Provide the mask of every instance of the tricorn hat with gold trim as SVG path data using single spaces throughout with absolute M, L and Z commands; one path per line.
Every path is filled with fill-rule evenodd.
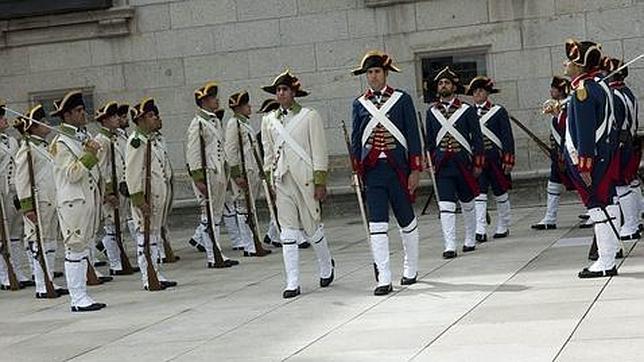
M 272 84 L 267 86 L 263 86 L 262 89 L 267 92 L 272 94 L 276 94 L 278 85 L 285 85 L 291 88 L 295 93 L 295 97 L 303 97 L 309 95 L 309 92 L 301 90 L 301 85 L 297 77 L 291 74 L 289 70 L 286 70 L 275 78 Z
M 244 90 L 233 94 L 229 97 L 228 104 L 231 109 L 244 105 L 249 103 L 250 100 L 248 92 Z
M 128 114 L 130 109 L 130 105 L 126 103 L 118 104 L 117 115 L 122 116 L 126 115 Z
M 612 73 L 620 67 L 624 65 L 624 62 L 620 59 L 608 57 L 604 57 L 601 62 L 600 68 L 610 74 Z M 624 80 L 628 75 L 628 67 L 625 67 L 610 77 L 614 80 Z
M 209 96 L 217 97 L 218 93 L 218 89 L 219 87 L 217 83 L 213 81 L 207 83 L 203 86 L 195 90 L 194 94 L 196 103 L 199 107 L 200 105 L 201 100 Z
M 77 90 L 67 93 L 62 99 L 58 101 L 54 101 L 54 110 L 49 114 L 52 116 L 62 117 L 64 113 L 71 110 L 80 105 L 85 106 L 83 99 L 82 92 Z
M 275 99 L 271 98 L 270 98 L 263 101 L 259 110 L 258 109 L 258 113 L 267 113 L 272 111 L 278 109 L 280 105 Z
M 599 67 L 602 57 L 601 45 L 597 43 L 589 41 L 584 41 L 580 42 L 573 39 L 568 39 L 565 44 L 566 56 L 572 63 L 585 68 L 594 68 Z
M 97 110 L 95 116 L 95 120 L 100 122 L 104 119 L 114 115 L 118 115 L 119 106 L 116 102 L 112 101 L 105 103 L 102 107 Z
M 139 118 L 140 118 L 144 115 L 149 112 L 153 112 L 157 115 L 159 115 L 159 111 L 157 107 L 153 98 L 147 97 L 142 100 L 142 101 L 131 108 L 130 113 L 133 121 L 138 122 Z
M 465 94 L 465 88 L 461 83 L 459 75 L 455 72 L 448 66 L 444 67 L 434 78 L 432 84 L 432 88 L 431 90 L 435 93 L 437 89 L 438 82 L 442 79 L 446 79 L 451 81 L 456 87 L 456 94 Z
M 23 116 L 18 116 L 16 124 L 14 126 L 22 135 L 31 128 L 35 122 L 33 120 L 41 122 L 46 123 L 46 112 L 41 104 L 37 104 L 37 105 L 33 107 Z
M 393 64 L 393 59 L 387 54 L 381 51 L 377 50 L 371 50 L 366 53 L 363 57 L 358 68 L 352 70 L 352 75 L 360 75 L 365 73 L 371 68 L 378 67 L 384 70 L 396 72 L 400 72 L 400 68 L 399 68 Z
M 488 93 L 493 94 L 501 92 L 493 86 L 495 85 L 493 80 L 485 76 L 477 76 L 470 82 L 467 88 L 466 95 L 472 96 L 475 89 L 485 89 Z

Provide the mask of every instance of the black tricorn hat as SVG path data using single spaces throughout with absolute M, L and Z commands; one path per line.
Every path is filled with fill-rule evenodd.
M 140 103 L 131 108 L 130 113 L 133 121 L 138 122 L 138 119 L 144 115 L 149 112 L 153 112 L 157 115 L 159 115 L 159 111 L 157 107 L 153 98 L 148 97 L 143 99 Z
M 219 86 L 217 82 L 213 81 L 207 83 L 201 87 L 195 90 L 194 95 L 196 104 L 200 107 L 200 101 L 209 96 L 214 96 L 215 98 L 218 94 L 218 90 Z
M 102 107 L 97 110 L 95 116 L 95 120 L 100 122 L 104 119 L 114 115 L 118 115 L 119 106 L 116 102 L 112 101 L 105 103 Z
M 126 115 L 128 114 L 130 109 L 130 105 L 125 103 L 118 105 L 117 115 L 122 116 Z
M 366 53 L 363 57 L 358 68 L 352 70 L 352 75 L 360 75 L 365 73 L 371 68 L 378 67 L 384 70 L 396 72 L 400 72 L 400 68 L 399 68 L 393 64 L 393 59 L 387 54 L 378 50 L 371 50 Z
M 580 42 L 573 39 L 568 39 L 565 44 L 566 57 L 573 63 L 579 66 L 592 69 L 600 66 L 602 56 L 601 45 L 595 42 L 585 41 Z
M 460 78 L 457 73 L 455 73 L 448 65 L 439 72 L 437 74 L 434 78 L 432 84 L 432 91 L 435 93 L 437 90 L 437 86 L 438 82 L 442 79 L 446 79 L 451 81 L 456 87 L 456 94 L 464 94 L 465 90 L 464 86 L 460 83 Z
M 228 104 L 231 109 L 233 109 L 236 107 L 244 105 L 249 103 L 250 100 L 248 92 L 244 90 L 233 94 L 229 97 Z
M 569 94 L 571 89 L 571 85 L 570 81 L 566 78 L 559 76 L 554 76 L 551 82 L 551 87 L 558 89 L 565 94 Z
M 77 90 L 67 93 L 62 99 L 58 101 L 54 101 L 54 111 L 49 114 L 52 116 L 56 116 L 61 117 L 66 112 L 71 110 L 76 107 L 80 105 L 85 106 L 83 99 L 82 92 Z
M 259 110 L 258 109 L 258 113 L 267 113 L 272 111 L 278 109 L 280 105 L 275 99 L 271 98 L 270 98 L 263 101 Z
M 309 95 L 309 92 L 301 90 L 301 85 L 297 77 L 292 75 L 288 69 L 275 78 L 272 84 L 267 86 L 263 86 L 262 89 L 267 92 L 272 94 L 276 94 L 277 88 L 280 85 L 285 85 L 291 88 L 295 93 L 295 97 L 303 97 Z
M 600 68 L 605 71 L 609 74 L 612 73 L 620 67 L 624 65 L 624 62 L 620 59 L 608 57 L 604 57 L 601 62 Z M 625 67 L 618 72 L 612 75 L 612 78 L 619 80 L 624 80 L 628 75 L 628 67 Z
M 33 120 L 41 122 L 46 123 L 46 112 L 41 104 L 37 104 L 37 105 L 33 107 L 23 116 L 18 116 L 16 124 L 14 126 L 22 135 L 29 130 L 34 124 Z
M 486 76 L 477 76 L 470 82 L 467 88 L 466 95 L 472 96 L 475 89 L 485 89 L 488 93 L 493 94 L 501 92 L 494 87 L 494 81 Z

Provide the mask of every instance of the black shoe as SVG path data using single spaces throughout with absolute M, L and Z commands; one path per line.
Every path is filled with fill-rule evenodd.
M 59 296 L 68 295 L 69 295 L 69 293 L 68 289 L 64 288 L 60 287 L 62 288 L 59 288 L 55 289 L 55 291 Z
M 500 233 L 495 233 L 493 236 L 494 239 L 505 238 L 509 236 L 509 230 L 504 231 L 506 232 Z
M 401 286 L 404 285 L 411 285 L 416 283 L 417 281 L 417 274 L 412 278 L 402 277 L 400 282 Z
M 272 243 L 272 242 L 271 238 L 267 235 L 266 234 L 263 240 L 263 244 L 264 243 L 268 245 L 271 245 Z
M 105 261 L 97 261 L 92 265 L 95 267 L 102 267 L 107 265 L 107 262 Z
M 452 250 L 447 250 L 449 251 L 444 251 L 442 255 L 444 259 L 452 259 L 457 257 L 457 252 Z
M 161 285 L 161 281 L 159 281 L 160 287 L 159 291 L 160 290 L 165 290 L 166 288 L 162 283 Z M 144 285 L 144 290 L 149 291 L 150 291 L 148 287 L 148 285 Z
M 587 214 L 581 214 L 577 216 L 579 217 L 578 218 L 582 220 L 587 220 L 591 217 Z
M 307 241 L 304 242 L 298 245 L 298 248 L 301 249 L 306 249 L 310 247 L 312 245 Z
M 0 290 L 8 290 L 12 289 L 10 287 L 10 285 L 8 285 L 0 284 Z
M 113 281 L 113 277 L 109 276 L 100 276 L 98 278 L 101 283 L 104 283 Z
M 54 290 L 55 294 L 55 296 L 51 298 L 56 298 L 60 297 L 64 295 L 68 295 L 69 293 L 68 289 L 62 288 L 58 288 Z M 35 295 L 36 299 L 49 299 L 48 294 L 47 292 L 37 292 Z
M 474 251 L 476 247 L 474 246 L 466 246 L 464 245 L 462 249 L 462 250 L 464 253 Z
M 487 235 L 485 234 L 475 234 L 475 238 L 477 242 L 486 242 L 487 240 Z
M 390 284 L 383 286 L 377 286 L 379 287 L 375 288 L 374 293 L 375 296 L 383 296 L 388 294 L 392 292 L 393 290 L 392 284 Z
M 282 243 L 278 242 L 271 242 L 272 246 L 277 247 L 275 248 L 280 248 L 282 247 Z
M 333 282 L 334 278 L 334 274 L 335 262 L 333 258 L 331 261 L 332 265 L 332 269 L 330 277 L 326 278 L 320 278 L 320 287 L 324 288 L 327 287 Z
M 55 278 L 59 278 L 64 276 L 64 274 L 65 273 L 61 272 L 54 271 L 53 273 L 53 277 Z
M 244 251 L 243 256 L 246 257 L 260 257 L 265 256 L 272 253 L 272 251 L 270 250 L 263 250 L 263 252 L 261 253 Z
M 292 290 L 288 290 L 288 289 L 283 291 L 283 298 L 286 299 L 293 298 L 299 295 L 300 295 L 300 287 L 295 288 L 297 289 Z
M 35 282 L 31 280 L 28 280 L 24 281 L 19 281 L 20 290 L 21 289 L 28 287 L 32 287 L 35 286 Z
M 615 258 L 617 259 L 621 259 L 625 257 L 624 256 L 623 249 L 620 249 L 616 254 Z
M 587 268 L 585 268 L 580 272 L 578 273 L 578 277 L 583 279 L 590 278 L 594 278 L 607 277 L 614 276 L 618 275 L 617 269 L 615 265 L 614 267 L 608 270 L 598 271 L 591 271 Z
M 71 308 L 71 312 L 84 312 L 97 311 L 106 307 L 106 304 L 102 303 L 94 303 L 90 305 L 85 307 L 73 306 Z
M 552 230 L 557 229 L 557 228 L 556 224 L 545 224 L 540 223 L 536 224 L 534 224 L 530 227 L 533 229 L 538 230 Z
M 198 243 L 198 242 L 191 238 L 188 242 L 189 245 L 194 248 L 200 252 L 206 252 L 206 251 L 205 247 Z
M 235 251 L 243 251 L 244 249 L 244 247 L 233 247 L 232 250 Z
M 624 236 L 620 236 L 620 239 L 624 241 L 632 240 L 636 240 L 640 238 L 641 236 L 639 231 L 636 231 L 635 233 L 628 235 Z
M 166 288 L 176 287 L 179 284 L 175 281 L 163 280 L 165 281 L 160 281 L 161 286 L 165 289 Z

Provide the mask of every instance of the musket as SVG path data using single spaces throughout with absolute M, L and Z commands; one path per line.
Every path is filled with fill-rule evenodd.
M 436 182 L 435 174 L 435 170 L 433 164 L 431 154 L 428 147 L 424 143 L 427 138 L 427 133 L 422 121 L 422 116 L 420 112 L 417 112 L 417 123 L 422 139 L 421 146 L 422 144 L 425 151 L 425 156 L 427 160 L 429 167 L 427 171 L 431 181 L 434 193 L 433 194 L 435 199 L 437 203 L 438 210 L 440 210 L 439 204 L 439 197 L 438 186 Z M 431 193 L 420 215 L 425 215 L 429 205 L 432 196 Z M 440 212 L 438 217 L 440 218 Z
M 241 121 L 237 119 L 237 134 L 240 156 L 241 177 L 246 184 L 246 187 L 241 187 L 244 197 L 248 215 L 247 216 L 246 221 L 251 231 L 256 252 L 256 256 L 261 257 L 270 254 L 272 251 L 263 249 L 259 234 L 257 217 L 255 210 L 255 205 L 249 180 L 245 160 L 243 141 L 241 126 Z
M 363 186 L 351 151 L 351 144 L 345 122 L 343 119 L 341 123 L 350 164 L 352 171 L 352 185 L 355 191 L 361 216 L 361 218 L 365 233 L 367 242 L 370 246 L 372 250 L 370 238 L 371 235 L 369 227 L 367 210 L 365 206 L 365 201 L 366 195 L 363 195 Z M 375 278 L 378 282 L 379 274 L 375 261 L 373 264 Z
M 548 158 L 551 154 L 551 148 L 515 117 L 510 115 L 509 117 L 513 122 L 516 125 L 528 135 L 530 139 L 534 141 L 541 151 L 545 153 Z
M 41 267 L 44 277 L 47 298 L 56 298 L 58 297 L 51 279 L 45 257 L 45 250 L 41 232 L 41 223 L 39 205 L 39 197 L 38 199 L 39 190 L 36 183 L 33 159 L 32 154 L 31 143 L 28 135 L 25 140 L 27 143 L 27 156 L 28 170 L 31 193 L 31 200 L 34 208 L 33 210 L 35 215 L 34 230 L 38 247 L 38 261 Z
M 161 285 L 158 278 L 156 270 L 155 270 L 151 253 L 151 223 L 152 205 L 151 192 L 152 194 L 151 181 L 152 177 L 151 172 L 151 155 L 152 151 L 150 138 L 146 142 L 145 165 L 144 205 L 148 207 L 147 211 L 144 215 L 144 254 L 146 261 L 146 267 L 149 291 L 157 291 L 162 289 Z
M 15 291 L 20 289 L 20 285 L 14 270 L 11 260 L 9 248 L 10 239 L 9 235 L 5 209 L 4 202 L 4 195 L 0 195 L 0 236 L 2 244 L 1 253 L 6 265 L 9 279 L 10 290 Z
M 206 158 L 205 139 L 203 133 L 203 126 L 199 122 L 200 157 L 201 159 L 201 167 L 203 171 L 206 188 L 206 192 L 204 196 L 206 203 L 206 211 L 208 226 L 208 234 L 212 243 L 214 255 L 214 268 L 223 268 L 227 267 L 216 239 L 215 238 L 216 233 L 214 231 L 214 220 L 212 208 L 212 203 L 210 198 L 211 192 L 210 187 L 210 183 L 208 179 L 208 171 Z
M 117 192 L 118 181 L 116 169 L 115 157 L 116 155 L 114 141 L 110 140 L 111 173 L 111 180 L 113 189 L 117 202 L 114 208 L 114 219 L 116 243 L 119 250 L 123 274 L 129 275 L 135 273 L 130 262 L 123 244 L 121 227 L 120 208 L 120 198 L 118 190 Z
M 281 233 L 281 226 L 277 218 L 277 209 L 275 201 L 273 197 L 273 191 L 270 186 L 265 172 L 263 167 L 263 163 L 256 148 L 253 138 L 249 133 L 248 136 L 253 154 L 255 160 L 259 171 L 259 176 L 261 180 L 266 199 L 267 204 L 271 218 L 275 223 L 277 228 Z

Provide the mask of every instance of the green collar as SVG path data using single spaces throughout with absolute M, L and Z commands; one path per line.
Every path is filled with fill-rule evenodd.
M 248 123 L 249 122 L 249 118 L 244 115 L 240 113 L 235 112 L 233 116 L 244 123 Z
M 41 144 L 47 145 L 47 141 L 41 137 L 36 135 L 31 134 L 29 137 L 30 142 L 34 144 L 35 145 L 43 145 Z
M 115 133 L 114 131 L 109 129 L 110 128 L 102 127 L 99 130 L 100 133 L 110 138 L 115 135 Z
M 295 101 L 294 101 L 290 108 L 286 110 L 286 112 L 285 113 L 282 107 L 278 108 L 277 112 L 277 117 L 280 118 L 287 114 L 292 114 L 294 115 L 300 112 L 302 108 L 300 104 Z
M 214 121 L 218 120 L 216 114 L 200 107 L 197 110 L 197 114 L 203 118 L 207 120 Z
M 76 135 L 81 129 L 73 125 L 66 123 L 61 123 L 59 127 L 61 132 L 62 133 L 66 135 L 71 137 L 75 137 Z
M 146 138 L 148 137 L 150 133 L 142 129 L 138 126 L 137 125 L 135 132 L 139 135 L 145 136 Z

